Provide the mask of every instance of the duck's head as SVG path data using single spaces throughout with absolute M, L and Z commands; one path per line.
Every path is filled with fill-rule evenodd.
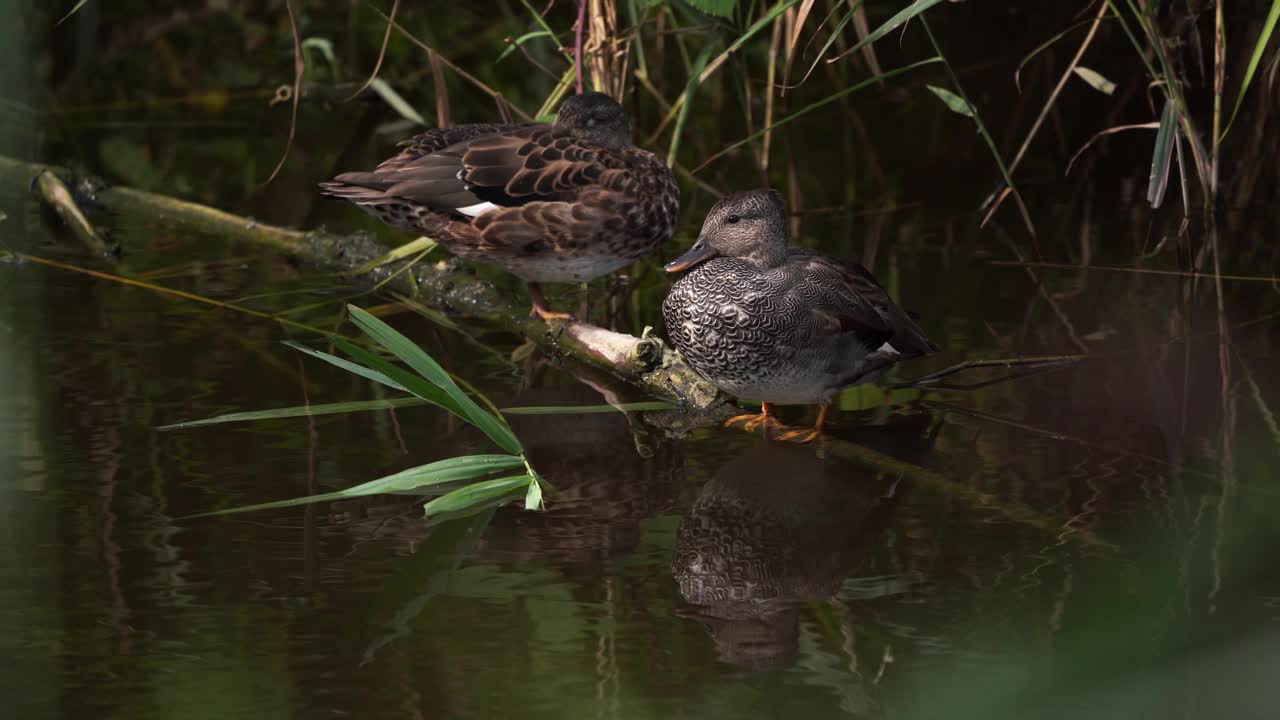
M 775 267 L 786 259 L 788 239 L 784 204 L 780 195 L 771 188 L 728 194 L 712 207 L 703 223 L 698 239 L 688 252 L 665 266 L 668 273 L 685 270 L 713 257 L 721 256 L 735 258 L 766 267 Z
M 631 145 L 631 130 L 629 121 L 621 105 L 608 95 L 598 92 L 586 92 L 568 97 L 559 108 L 555 122 L 556 127 L 568 130 L 581 137 L 610 148 L 622 148 Z

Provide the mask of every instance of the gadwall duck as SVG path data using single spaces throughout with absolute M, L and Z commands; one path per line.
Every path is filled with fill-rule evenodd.
M 672 288 L 662 306 L 669 337 L 692 367 L 715 386 L 736 397 L 763 401 L 762 413 L 733 417 L 727 424 L 745 423 L 747 428 L 778 426 L 772 412 L 775 404 L 821 404 L 815 427 L 788 431 L 777 438 L 807 442 L 820 435 L 830 406 L 841 389 L 876 380 L 898 361 L 932 353 L 939 349 L 864 267 L 789 246 L 784 204 L 775 190 L 758 190 L 732 194 L 717 202 L 710 211 L 692 249 L 665 267 L 670 272 L 689 270 Z
M 500 266 L 528 283 L 534 315 L 552 319 L 570 316 L 548 310 L 539 282 L 585 282 L 620 269 L 649 254 L 672 236 L 679 213 L 679 190 L 669 169 L 658 156 L 633 146 L 629 121 L 621 106 L 606 94 L 590 92 L 569 97 L 561 106 L 553 124 L 476 124 L 430 130 L 402 143 L 403 150 L 370 172 L 348 172 L 320 185 L 326 195 L 349 200 L 393 227 L 433 238 L 454 253 L 469 260 Z

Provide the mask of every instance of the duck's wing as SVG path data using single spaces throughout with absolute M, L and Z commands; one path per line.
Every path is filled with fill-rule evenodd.
M 939 349 L 902 308 L 898 306 L 870 272 L 860 265 L 817 254 L 795 253 L 788 261 L 802 263 L 807 276 L 821 295 L 821 300 L 814 305 L 816 313 L 833 332 L 852 333 L 868 351 L 882 351 L 908 357 L 929 354 Z M 825 315 L 832 319 L 821 318 Z
M 429 130 L 400 143 L 401 151 L 378 165 L 373 171 L 344 173 L 320 185 L 326 194 L 366 205 L 376 205 L 408 201 L 422 208 L 449 216 L 471 216 L 467 209 L 482 205 L 487 202 L 469 191 L 465 182 L 461 180 L 462 156 L 469 144 L 484 138 L 519 135 L 547 125 L 505 125 L 485 123 Z
M 444 213 L 476 218 L 496 210 L 521 206 L 535 202 L 572 202 L 580 190 L 599 183 L 606 172 L 622 170 L 626 163 L 619 153 L 546 125 L 529 125 L 495 133 L 467 130 L 475 135 L 436 149 L 430 149 L 448 137 L 419 137 L 397 157 L 387 161 L 370 173 L 350 173 L 336 177 L 335 182 L 358 185 Z
M 401 169 L 416 160 L 454 145 L 471 141 L 483 137 L 520 132 L 539 126 L 533 123 L 515 124 L 476 123 L 446 128 L 433 128 L 396 144 L 403 149 L 396 155 L 384 161 L 376 168 L 374 172 L 390 172 Z

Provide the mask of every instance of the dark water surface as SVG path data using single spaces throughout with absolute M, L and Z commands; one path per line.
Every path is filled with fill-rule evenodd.
M 1277 717 L 1280 713 L 1280 573 L 1277 569 L 1280 440 L 1275 291 L 1265 284 L 1229 284 L 1220 318 L 1211 284 L 1159 276 L 996 267 L 988 259 L 1012 257 L 1014 223 L 979 233 L 970 207 L 982 191 L 959 185 L 944 193 L 906 193 L 914 211 L 865 218 L 841 212 L 803 216 L 801 242 L 866 260 L 946 351 L 894 372 L 899 380 L 970 358 L 1089 353 L 1079 366 L 975 390 L 897 393 L 889 405 L 877 387 L 847 392 L 830 444 L 795 448 L 716 428 L 673 439 L 622 413 L 512 417 L 534 465 L 558 491 L 541 515 L 510 507 L 428 528 L 417 496 L 392 496 L 210 519 L 183 516 L 351 486 L 409 466 L 491 448 L 482 436 L 429 407 L 157 433 L 157 426 L 224 412 L 379 397 L 377 386 L 298 355 L 279 341 L 315 337 L 268 321 L 34 263 L 0 263 L 0 451 L 0 681 L 7 717 L 215 718 L 874 718 Z M 254 249 L 177 233 L 161 225 L 101 217 L 128 252 L 118 264 L 85 257 L 22 190 L 0 191 L 3 246 L 270 312 L 324 303 L 295 317 L 330 329 L 336 319 L 341 281 Z M 312 157 L 353 123 L 304 114 L 296 161 L 280 182 L 247 198 L 211 160 L 223 148 L 140 117 L 135 128 L 154 158 L 168 157 L 153 189 L 166 190 L 283 223 L 372 228 L 347 207 L 314 204 L 313 184 L 332 170 L 333 155 Z M 608 382 L 538 358 L 510 361 L 518 340 L 478 327 L 470 340 L 406 312 L 386 318 L 504 406 L 597 405 L 618 397 Z M 1046 256 L 1068 259 L 1082 241 L 1118 265 L 1162 234 L 1143 207 L 1109 200 L 1086 213 L 1075 200 L 1035 205 Z M 101 128 L 62 128 L 46 155 L 30 128 L 9 126 L 7 152 L 60 161 L 98 144 Z M 623 320 L 632 330 L 655 323 L 665 281 L 648 262 Z M 393 135 L 359 139 L 342 162 L 353 167 L 386 152 Z M 227 110 L 242 127 L 218 135 L 233 151 L 258 109 Z M 679 242 L 687 242 L 711 199 L 696 195 Z M 810 181 L 842 183 L 840 166 L 815 165 Z M 88 153 L 98 171 L 119 174 L 119 159 Z M 1265 260 L 1242 258 L 1231 270 L 1266 274 Z M 918 147 L 920 167 L 947 141 Z M 896 461 L 869 463 L 860 446 Z M 278 144 L 259 151 L 268 168 Z M 816 136 L 804 152 L 825 152 Z
M 156 425 L 238 409 L 373 397 L 374 387 L 296 356 L 278 326 L 39 266 L 6 267 L 6 364 L 16 381 L 3 401 L 16 464 L 3 489 L 4 556 L 0 603 L 9 690 L 26 716 L 128 717 L 837 717 L 1152 715 L 1262 717 L 1278 706 L 1273 671 L 1280 654 L 1280 578 L 1274 571 L 1275 439 L 1248 384 L 1227 399 L 1236 418 L 1233 472 L 1221 473 L 1216 426 L 1216 341 L 1152 347 L 973 393 L 938 393 L 926 407 L 877 407 L 842 414 L 836 435 L 929 470 L 915 479 L 813 449 L 777 446 L 729 431 L 702 431 L 689 440 L 665 440 L 620 414 L 515 418 L 514 425 L 536 465 L 561 492 L 544 515 L 510 509 L 433 528 L 423 526 L 419 500 L 396 496 L 216 519 L 178 520 L 188 514 L 342 487 L 435 458 L 486 450 L 484 440 L 427 408 L 157 433 Z M 467 367 L 503 405 L 599 404 L 605 396 L 556 369 L 522 375 L 425 324 L 400 316 L 448 367 Z M 223 298 L 298 281 L 234 263 L 203 266 L 174 282 L 180 287 Z M 938 318 L 926 325 L 950 345 L 1000 355 L 999 343 Z M 951 269 L 934 290 L 982 304 Z M 1131 344 L 1133 324 L 1125 308 L 1107 320 Z M 1251 383 L 1275 388 L 1275 371 L 1258 361 Z

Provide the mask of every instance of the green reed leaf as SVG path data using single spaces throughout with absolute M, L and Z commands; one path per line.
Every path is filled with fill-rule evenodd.
M 445 515 L 455 516 L 459 514 L 479 511 L 498 503 L 514 498 L 521 491 L 527 492 L 527 485 L 537 482 L 529 474 L 480 482 L 460 488 L 424 504 L 424 514 L 429 518 Z
M 381 320 L 354 305 L 348 305 L 348 310 L 354 323 L 380 345 L 402 360 L 421 376 L 446 393 L 456 404 L 458 414 L 481 430 L 503 449 L 519 455 L 523 448 L 503 419 L 483 410 L 477 403 L 464 393 L 444 369 L 429 355 L 406 337 Z M 379 368 L 375 364 L 374 368 L 386 373 L 385 368 Z M 398 376 L 391 374 L 391 378 L 401 381 Z M 410 388 L 410 393 L 419 394 L 416 390 Z
M 284 341 L 282 344 L 322 360 L 339 368 L 394 389 L 408 392 L 406 387 L 382 373 L 327 353 L 314 349 L 293 341 Z
M 1219 139 L 1225 137 L 1235 119 L 1263 56 L 1266 47 L 1280 17 L 1280 0 L 1273 0 L 1272 4 L 1255 45 L 1230 117 Z
M 315 495 L 209 512 L 187 517 L 192 518 L 227 515 L 259 510 L 284 508 L 365 496 L 417 490 L 424 487 L 479 477 L 503 470 L 524 466 L 524 458 L 508 455 L 473 455 L 452 458 L 409 469 L 347 489 Z
M 970 118 L 975 118 L 975 112 L 971 105 L 962 97 L 944 88 L 933 85 L 926 85 L 927 89 L 937 96 L 951 111 Z
M 680 105 L 667 158 L 667 166 L 674 166 L 684 128 L 692 105 L 693 98 L 700 83 L 703 70 L 706 66 L 714 47 L 713 43 L 707 43 L 703 48 L 695 61 L 683 94 L 679 99 Z
M 1167 188 L 1172 157 L 1175 134 L 1177 130 L 1177 108 L 1173 99 L 1166 99 L 1157 134 L 1148 189 L 1148 201 L 1153 208 L 1160 208 Z
M 419 125 L 427 125 L 426 120 L 397 92 L 381 78 L 374 78 L 370 83 L 370 87 L 393 109 L 404 118 Z
M 536 477 L 531 477 L 524 500 L 524 508 L 531 511 L 544 509 L 543 500 L 543 496 L 540 483 Z
M 508 56 L 527 41 L 540 37 L 552 37 L 554 40 L 554 35 L 548 31 L 543 30 L 529 32 L 523 35 L 510 42 L 506 48 L 500 53 L 495 62 L 499 62 Z
M 55 27 L 62 24 L 64 22 L 81 9 L 89 0 L 79 0 L 62 18 L 55 23 Z
M 426 405 L 428 401 L 415 397 L 398 398 L 306 405 L 254 411 L 248 411 L 225 414 L 202 419 L 187 421 L 160 426 L 154 429 L 160 431 L 193 428 L 225 423 L 255 421 L 274 419 L 317 416 L 323 415 L 399 408 Z
M 429 251 L 437 246 L 437 242 L 430 238 L 423 236 L 397 247 L 380 257 L 363 264 L 350 272 L 354 275 L 361 275 L 383 266 L 409 257 L 417 253 Z
M 1087 67 L 1077 65 L 1073 68 L 1073 72 L 1092 87 L 1097 90 L 1107 95 L 1112 95 L 1116 89 L 1116 83 L 1111 81 L 1101 74 Z

